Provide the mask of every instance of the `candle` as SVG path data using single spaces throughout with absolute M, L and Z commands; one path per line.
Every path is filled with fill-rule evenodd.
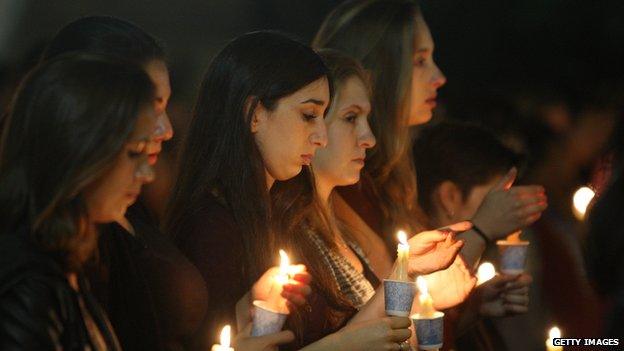
M 419 309 L 419 314 L 421 318 L 433 318 L 435 312 L 436 312 L 433 306 L 433 301 L 431 297 L 428 293 L 427 284 L 425 279 L 421 276 L 419 276 L 416 281 L 417 286 L 419 291 L 419 300 L 420 304 Z
M 287 311 L 286 301 L 281 295 L 282 290 L 284 285 L 289 282 L 292 277 L 292 273 L 294 272 L 294 267 L 291 267 L 289 258 L 284 250 L 279 250 L 280 260 L 279 273 L 275 276 L 274 276 L 273 280 L 267 301 L 268 306 L 278 311 L 282 312 Z
M 478 267 L 477 276 L 478 280 L 476 285 L 480 285 L 491 279 L 496 275 L 496 271 L 494 266 L 492 263 L 488 262 L 484 262 Z
M 222 330 L 220 336 L 220 344 L 216 344 L 212 346 L 211 351 L 234 351 L 234 349 L 230 347 L 231 333 L 231 329 L 230 325 L 226 325 Z
M 401 230 L 397 232 L 397 235 L 399 242 L 397 249 L 398 262 L 397 263 L 397 280 L 402 281 L 408 281 L 409 251 L 409 246 L 407 242 L 407 234 Z
M 556 338 L 561 338 L 561 332 L 559 328 L 555 327 L 554 327 L 550 329 L 549 333 L 549 337 L 546 341 L 546 345 L 547 351 L 561 351 L 563 350 L 563 346 L 554 346 L 553 343 L 553 339 Z
M 522 231 L 519 230 L 507 236 L 506 241 L 510 243 L 518 243 L 522 241 L 520 238 Z
M 578 220 L 583 220 L 588 206 L 591 202 L 595 195 L 594 191 L 588 187 L 584 187 L 586 186 L 580 188 L 574 193 L 573 198 L 573 210 L 574 214 Z

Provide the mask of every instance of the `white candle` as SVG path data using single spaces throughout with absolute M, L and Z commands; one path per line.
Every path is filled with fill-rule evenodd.
M 231 346 L 230 348 L 231 336 L 231 329 L 230 325 L 226 325 L 222 330 L 220 336 L 220 344 L 216 344 L 212 346 L 211 351 L 234 351 L 234 350 Z
M 397 280 L 402 281 L 409 281 L 408 275 L 409 259 L 409 250 L 410 248 L 407 241 L 407 234 L 401 230 L 397 232 L 397 236 L 399 241 L 397 248 L 397 254 L 398 258 L 397 267 Z
M 554 327 L 550 329 L 549 333 L 549 337 L 546 341 L 546 345 L 547 351 L 561 351 L 563 350 L 563 346 L 554 346 L 553 343 L 553 339 L 556 338 L 561 338 L 561 332 L 559 328 L 555 327 Z
M 279 273 L 273 277 L 273 280 L 267 301 L 268 305 L 277 311 L 287 312 L 286 301 L 281 295 L 284 285 L 288 283 L 292 277 L 291 272 L 294 272 L 294 268 L 290 264 L 290 259 L 284 250 L 279 250 L 280 260 Z
M 433 306 L 433 301 L 431 297 L 428 293 L 427 284 L 425 279 L 421 276 L 419 276 L 416 281 L 417 286 L 419 291 L 419 300 L 420 304 L 419 309 L 419 315 L 424 318 L 432 318 L 436 312 Z
M 595 195 L 594 191 L 588 187 L 584 187 L 579 188 L 574 194 L 573 197 L 573 210 L 574 214 L 579 221 L 584 219 L 587 208 L 591 202 Z
M 496 271 L 494 266 L 492 263 L 488 262 L 484 262 L 478 267 L 477 276 L 478 280 L 476 285 L 480 285 L 491 279 L 496 275 Z

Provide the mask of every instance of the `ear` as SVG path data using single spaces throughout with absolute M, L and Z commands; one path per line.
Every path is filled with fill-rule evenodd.
M 253 108 L 252 115 L 250 121 L 250 129 L 252 133 L 256 133 L 262 126 L 268 115 L 268 112 L 261 102 L 257 101 L 256 96 L 251 96 L 247 98 L 245 105 L 245 115 L 249 114 L 251 109 Z
M 441 211 L 449 217 L 452 218 L 459 210 L 463 202 L 463 198 L 462 193 L 459 187 L 453 182 L 449 180 L 446 180 L 439 185 L 437 191 L 436 191 L 440 208 Z

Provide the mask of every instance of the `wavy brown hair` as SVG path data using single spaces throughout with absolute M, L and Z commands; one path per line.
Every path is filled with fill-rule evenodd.
M 416 204 L 417 193 L 416 178 L 411 155 L 411 139 L 408 124 L 412 70 L 412 59 L 415 42 L 415 32 L 421 12 L 417 2 L 409 0 L 355 0 L 345 2 L 336 8 L 326 17 L 313 41 L 313 48 L 330 48 L 342 51 L 356 59 L 370 72 L 373 91 L 372 100 L 371 127 L 377 140 L 376 146 L 369 150 L 365 170 L 373 179 L 382 210 L 384 233 L 390 233 L 400 227 L 416 232 L 423 228 L 418 219 L 422 219 L 422 214 Z
M 87 54 L 71 54 L 52 59 L 35 68 L 22 82 L 14 98 L 0 144 L 0 233 L 4 235 L 26 227 L 36 245 L 59 259 L 67 270 L 77 270 L 93 251 L 96 244 L 95 228 L 88 215 L 82 192 L 87 186 L 100 178 L 109 170 L 131 133 L 141 109 L 149 107 L 153 98 L 153 86 L 147 75 L 138 67 Z

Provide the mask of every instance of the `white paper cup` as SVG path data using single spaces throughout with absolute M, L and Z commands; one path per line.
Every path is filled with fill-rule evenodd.
M 500 258 L 499 267 L 500 272 L 511 275 L 524 273 L 525 267 L 529 243 L 528 241 L 512 242 L 500 240 L 497 243 Z
M 433 350 L 442 348 L 444 334 L 443 336 L 444 325 L 443 321 L 444 313 L 437 311 L 430 317 L 423 317 L 418 313 L 411 316 L 412 321 L 415 329 L 418 342 L 418 348 L 421 350 Z
M 253 320 L 251 336 L 261 336 L 280 332 L 287 318 L 288 313 L 282 313 L 269 308 L 265 302 L 257 300 L 253 302 L 255 309 Z
M 416 284 L 412 282 L 401 281 L 385 279 L 383 280 L 384 287 L 385 309 L 387 315 L 405 317 L 409 316 L 416 290 Z

